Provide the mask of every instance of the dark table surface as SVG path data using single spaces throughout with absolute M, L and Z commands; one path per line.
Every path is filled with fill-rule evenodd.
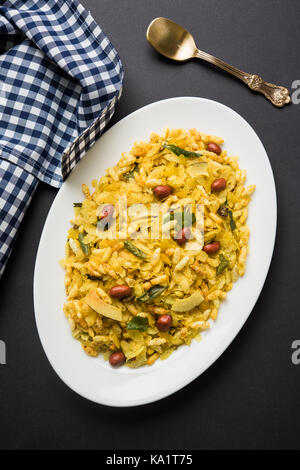
M 153 51 L 145 40 L 145 28 L 154 17 L 166 16 L 181 24 L 194 33 L 199 47 L 249 72 L 259 73 L 265 80 L 291 88 L 293 82 L 300 79 L 299 60 L 300 38 L 299 28 L 300 4 L 299 0 L 184 0 L 82 0 L 118 50 L 125 70 L 124 93 L 112 120 L 112 124 L 138 108 L 157 100 L 177 96 L 199 96 L 219 101 L 241 114 L 257 132 L 267 150 L 275 176 L 278 200 L 278 220 L 277 239 L 271 267 L 261 295 L 249 319 L 236 339 L 219 360 L 199 378 L 179 392 L 156 403 L 135 408 L 119 409 L 96 405 L 76 395 L 57 376 L 46 359 L 39 340 L 34 319 L 32 286 L 35 258 L 40 236 L 46 217 L 57 191 L 41 183 L 27 213 L 1 284 L 0 338 L 7 343 L 7 364 L 0 366 L 0 448 L 117 449 L 182 449 L 299 448 L 300 422 L 300 366 L 291 364 L 292 342 L 300 337 L 299 280 L 299 246 L 300 212 L 299 195 L 300 161 L 299 156 L 300 104 L 292 104 L 280 110 L 233 78 L 200 62 L 190 62 L 184 65 L 168 62 Z

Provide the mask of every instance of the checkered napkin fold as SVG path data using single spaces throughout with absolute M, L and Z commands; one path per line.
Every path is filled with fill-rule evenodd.
M 120 59 L 115 49 L 91 16 L 77 0 L 0 0 L 0 277 L 3 272 L 21 221 L 39 181 L 58 187 L 76 164 L 100 135 L 111 117 L 122 90 L 123 71 Z

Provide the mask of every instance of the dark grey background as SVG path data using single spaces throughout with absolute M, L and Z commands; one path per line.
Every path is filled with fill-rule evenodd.
M 217 362 L 197 380 L 174 395 L 154 404 L 128 409 L 115 409 L 96 405 L 78 396 L 66 387 L 51 368 L 42 349 L 35 326 L 32 296 L 32 283 L 35 258 L 41 232 L 56 190 L 41 184 L 23 222 L 13 253 L 1 282 L 0 338 L 7 343 L 7 365 L 0 367 L 0 447 L 5 448 L 124 449 L 299 448 L 300 418 L 300 368 L 291 363 L 291 342 L 300 338 L 299 281 L 299 231 L 300 227 L 299 192 L 299 127 L 300 105 L 291 105 L 281 110 L 275 108 L 260 95 L 253 93 L 235 79 L 200 62 L 190 62 L 179 66 L 158 56 L 145 41 L 146 26 L 156 16 L 166 16 L 184 25 L 195 35 L 199 47 L 249 72 L 256 72 L 269 81 L 290 87 L 293 81 L 300 78 L 299 62 L 300 40 L 299 26 L 300 4 L 297 0 L 107 0 L 82 0 L 117 48 L 123 62 L 125 73 L 124 92 L 112 123 L 140 107 L 157 100 L 184 95 L 207 97 L 224 103 L 242 115 L 255 129 L 265 145 L 274 171 L 278 197 L 278 232 L 273 261 L 262 293 L 248 321 L 234 342 Z M 268 244 L 268 239 L 262 239 L 261 244 Z

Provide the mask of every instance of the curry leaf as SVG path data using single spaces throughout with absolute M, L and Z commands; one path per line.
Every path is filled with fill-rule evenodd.
M 141 296 L 136 299 L 141 302 L 145 302 L 153 300 L 161 295 L 162 292 L 166 289 L 167 289 L 167 286 L 155 285 L 154 285 L 146 292 Z
M 79 203 L 75 202 L 74 204 L 73 202 L 73 207 L 82 207 L 82 203 L 80 201 Z
M 236 225 L 234 220 L 233 215 L 231 210 L 228 210 L 229 217 L 230 223 L 230 227 L 233 232 L 236 228 Z
M 127 181 L 130 179 L 134 178 L 134 174 L 135 172 L 139 172 L 139 165 L 136 163 L 131 171 L 128 172 L 123 174 L 123 178 Z
M 169 150 L 173 153 L 178 156 L 183 156 L 186 158 L 197 158 L 201 156 L 203 156 L 203 154 L 198 153 L 185 150 L 172 144 L 164 144 L 164 148 Z
M 217 268 L 216 272 L 217 276 L 218 276 L 223 273 L 224 270 L 228 267 L 229 263 L 229 262 L 226 257 L 222 254 L 220 254 L 219 257 L 220 262 Z
M 174 211 L 170 211 L 166 213 L 163 219 L 163 224 L 167 223 L 167 222 L 175 220 L 174 219 Z
M 80 233 L 78 236 L 78 240 L 80 244 L 81 248 L 83 252 L 86 256 L 89 254 L 90 249 L 90 245 L 83 242 L 84 237 L 85 235 L 84 233 Z
M 140 317 L 141 316 L 137 316 L 135 317 L 134 317 L 128 322 L 127 327 L 128 330 L 132 330 L 147 331 L 148 325 L 149 327 L 148 318 Z
M 129 241 L 127 240 L 125 241 L 124 242 L 124 247 L 134 255 L 142 259 L 148 258 L 147 257 L 146 253 L 145 253 Z
M 185 208 L 183 213 L 182 214 L 182 226 L 185 227 L 192 226 L 196 221 L 196 217 L 194 213 L 192 212 L 191 212 Z
M 229 215 L 229 219 L 230 225 L 231 230 L 233 231 L 236 229 L 236 225 L 234 220 L 232 212 L 229 208 L 227 198 L 225 202 L 225 203 L 219 207 L 218 211 L 217 211 L 220 216 L 223 217 L 227 217 L 227 215 Z
M 167 223 L 167 222 L 175 220 L 182 228 L 191 226 L 196 222 L 196 218 L 195 214 L 191 212 L 186 208 L 184 208 L 184 211 L 180 210 L 170 210 L 170 212 L 166 214 L 166 215 L 163 220 L 163 224 Z

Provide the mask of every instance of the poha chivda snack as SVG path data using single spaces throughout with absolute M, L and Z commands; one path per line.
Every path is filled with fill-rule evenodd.
M 194 129 L 186 130 L 166 130 L 162 136 L 153 133 L 149 142 L 136 142 L 129 153 L 124 153 L 117 165 L 107 170 L 105 176 L 92 182 L 93 192 L 83 183 L 82 188 L 85 200 L 74 203 L 74 217 L 68 233 L 65 258 L 60 262 L 66 271 L 65 282 L 67 298 L 63 309 L 71 327 L 73 336 L 80 341 L 86 353 L 95 357 L 102 353 L 112 366 L 125 365 L 135 367 L 153 364 L 158 358 L 165 359 L 179 346 L 200 338 L 201 332 L 209 328 L 211 321 L 217 318 L 219 306 L 238 277 L 244 274 L 248 248 L 249 230 L 246 224 L 249 202 L 255 186 L 245 187 L 246 172 L 238 167 L 237 157 L 231 157 L 221 148 L 222 138 L 204 134 Z M 203 224 L 196 219 L 200 212 L 203 217 Z

